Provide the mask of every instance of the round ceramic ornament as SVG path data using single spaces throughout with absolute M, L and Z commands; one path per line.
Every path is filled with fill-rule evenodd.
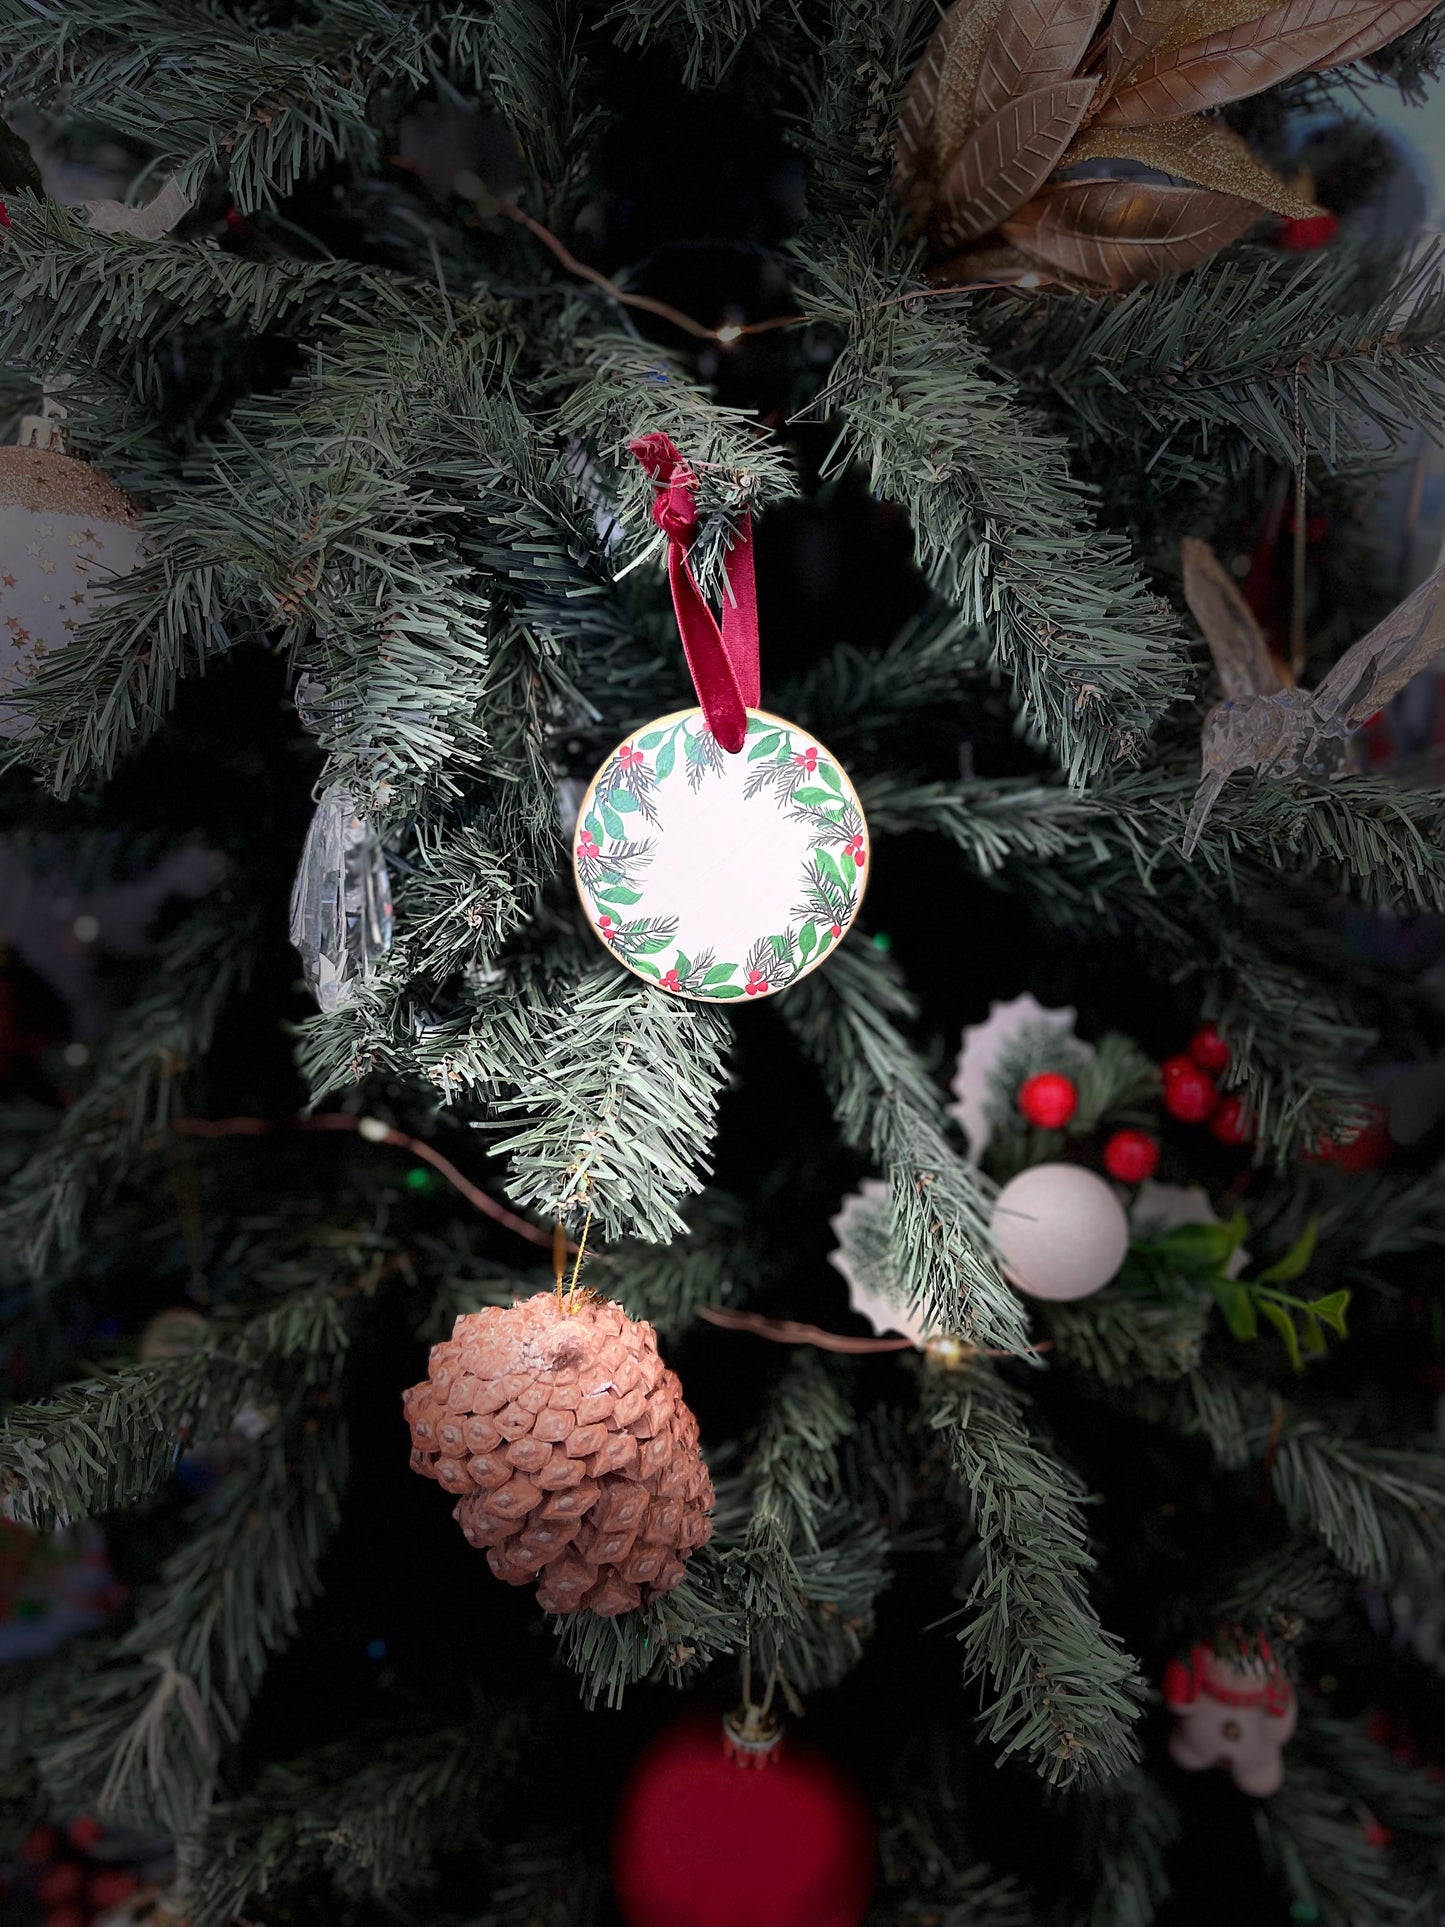
M 30 733 L 32 719 L 5 699 L 29 681 L 47 657 L 64 647 L 81 622 L 101 606 L 113 582 L 134 568 L 145 553 L 133 502 L 99 471 L 50 447 L 0 446 L 0 735 L 17 737 Z
M 748 708 L 743 747 L 730 754 L 717 742 L 700 707 L 661 716 L 627 737 L 604 762 L 583 797 L 573 845 L 577 887 L 596 933 L 625 967 L 672 993 L 706 1002 L 752 999 L 784 989 L 823 962 L 854 922 L 864 892 L 869 856 L 868 830 L 856 792 L 838 761 L 807 731 L 762 709 Z
M 1110 1186 L 1093 1172 L 1072 1164 L 1046 1163 L 1026 1168 L 1002 1187 L 995 1205 L 992 1228 L 1005 1278 L 1019 1290 L 1038 1299 L 1067 1302 L 1093 1294 L 1116 1276 L 1128 1252 L 1129 1232 L 1127 1217 Z

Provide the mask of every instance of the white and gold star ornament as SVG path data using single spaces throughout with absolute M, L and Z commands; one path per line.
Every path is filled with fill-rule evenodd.
M 115 584 L 136 566 L 145 552 L 135 504 L 100 471 L 51 447 L 13 446 L 0 448 L 0 734 L 14 738 L 29 734 L 33 720 L 9 699 L 28 683 L 46 661 L 65 647 L 82 623 L 103 607 Z

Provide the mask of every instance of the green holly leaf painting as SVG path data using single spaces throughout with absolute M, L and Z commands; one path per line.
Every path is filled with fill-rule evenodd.
M 787 935 L 770 935 L 769 941 L 775 957 L 780 961 L 789 961 L 792 953 L 792 945 Z
M 841 795 L 842 785 L 842 780 L 836 768 L 825 761 L 820 761 L 817 766 L 816 774 L 833 790 Z
M 639 957 L 659 954 L 670 948 L 673 941 L 671 937 L 644 939 L 636 945 L 634 954 Z
M 680 949 L 676 955 L 675 966 L 679 978 L 685 979 L 689 976 L 692 968 L 690 960 Z
M 857 870 L 853 858 L 845 853 L 838 858 L 838 867 L 846 889 L 851 891 L 856 881 Z
M 614 887 L 596 892 L 596 902 L 619 906 L 625 906 L 637 903 L 641 900 L 642 893 L 626 887 Z
M 595 842 L 601 843 L 606 840 L 607 833 L 601 819 L 597 813 L 593 811 L 588 813 L 584 821 L 584 827 L 592 836 Z
M 655 765 L 656 777 L 658 781 L 665 780 L 672 772 L 675 762 L 675 738 L 668 740 L 657 754 Z
M 665 732 L 661 730 L 653 730 L 638 739 L 637 747 L 645 751 L 656 748 L 658 744 L 662 742 Z
M 798 947 L 802 960 L 806 962 L 817 945 L 818 935 L 816 924 L 810 920 L 801 927 L 798 939 Z
M 712 993 L 715 998 L 726 999 L 741 997 L 745 994 L 740 986 L 723 984 L 716 987 Z
M 714 965 L 706 974 L 703 980 L 704 987 L 713 988 L 726 983 L 728 978 L 735 974 L 738 965 L 730 963 Z
M 607 837 L 620 841 L 626 840 L 625 826 L 617 812 L 606 803 L 599 801 L 598 806 Z
M 822 877 L 840 891 L 846 894 L 848 889 L 838 865 L 827 851 L 817 851 L 815 857 L 817 868 Z
M 691 735 L 684 737 L 686 758 L 688 762 L 695 764 L 700 763 L 703 759 L 703 753 L 699 739 Z
M 638 803 L 636 798 L 629 789 L 619 787 L 612 793 L 611 802 L 614 809 L 623 813 L 632 813 L 638 810 Z
M 749 763 L 762 759 L 775 750 L 781 740 L 781 732 L 774 730 L 759 738 L 749 752 L 748 759 Z
M 794 791 L 792 800 L 796 803 L 812 808 L 835 805 L 837 800 L 833 793 L 825 788 L 810 785 L 801 787 Z

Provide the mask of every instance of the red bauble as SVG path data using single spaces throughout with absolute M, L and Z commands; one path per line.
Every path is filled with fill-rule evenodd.
M 1161 1151 L 1156 1141 L 1146 1133 L 1135 1129 L 1122 1129 L 1113 1134 L 1104 1147 L 1103 1160 L 1109 1175 L 1122 1183 L 1141 1184 L 1153 1176 L 1159 1165 Z
M 1236 1096 L 1226 1096 L 1220 1100 L 1209 1120 L 1210 1133 L 1223 1145 L 1237 1146 L 1247 1143 L 1251 1136 L 1251 1124 L 1244 1101 Z
M 1308 1162 L 1332 1162 L 1348 1173 L 1359 1174 L 1379 1168 L 1387 1162 L 1394 1145 L 1383 1113 L 1376 1110 L 1366 1124 L 1350 1136 L 1340 1141 L 1322 1136 L 1316 1151 L 1306 1154 Z
M 861 1795 L 826 1759 L 788 1737 L 762 1762 L 737 1758 L 726 1749 L 722 1722 L 715 1713 L 689 1716 L 668 1727 L 641 1756 L 622 1792 L 613 1833 L 612 1870 L 614 1887 L 626 1927 L 859 1927 L 867 1910 L 874 1879 L 874 1825 Z
M 1275 237 L 1276 246 L 1287 251 L 1313 251 L 1327 244 L 1334 239 L 1340 226 L 1338 217 L 1327 209 L 1310 217 L 1284 218 Z
M 1041 1073 L 1028 1078 L 1019 1089 L 1017 1100 L 1019 1110 L 1030 1123 L 1041 1128 L 1061 1129 L 1073 1115 L 1077 1107 L 1078 1095 L 1074 1081 L 1060 1073 Z
M 1181 1055 L 1166 1060 L 1161 1066 L 1164 1108 L 1175 1118 L 1192 1123 L 1202 1122 L 1210 1116 L 1217 1102 L 1217 1094 L 1212 1079 L 1196 1065 L 1192 1058 Z
M 1205 1024 L 1196 1030 L 1189 1043 L 1188 1055 L 1199 1068 L 1212 1075 L 1216 1075 L 1228 1066 L 1230 1055 L 1229 1048 L 1213 1024 Z

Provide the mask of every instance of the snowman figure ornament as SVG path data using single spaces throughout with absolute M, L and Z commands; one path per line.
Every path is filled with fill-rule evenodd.
M 1163 1680 L 1163 1701 L 1177 1720 L 1168 1748 L 1176 1765 L 1194 1771 L 1223 1766 L 1241 1791 L 1259 1798 L 1277 1793 L 1283 1779 L 1282 1750 L 1297 1724 L 1297 1702 L 1291 1683 L 1274 1658 L 1267 1641 L 1261 1638 L 1243 1651 L 1225 1657 L 1205 1644 L 1195 1644 L 1187 1661 L 1171 1660 Z

